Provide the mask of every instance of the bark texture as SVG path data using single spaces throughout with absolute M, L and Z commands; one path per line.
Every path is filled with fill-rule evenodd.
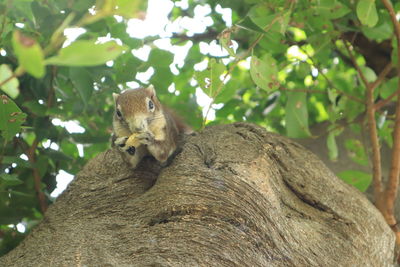
M 343 266 L 391 266 L 394 258 L 394 235 L 374 206 L 357 190 L 343 183 L 311 153 L 291 140 L 266 132 L 263 128 L 250 124 L 237 123 L 230 125 L 209 127 L 199 134 L 187 138 L 180 152 L 169 166 L 161 168 L 151 159 L 147 159 L 134 171 L 130 170 L 117 151 L 111 149 L 99 155 L 88 163 L 58 200 L 49 209 L 42 223 L 33 230 L 23 243 L 0 260 L 0 266 Z

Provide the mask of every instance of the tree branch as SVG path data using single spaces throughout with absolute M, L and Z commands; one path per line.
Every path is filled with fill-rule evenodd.
M 381 100 L 377 103 L 375 105 L 375 110 L 379 110 L 380 109 L 389 103 L 394 97 L 398 96 L 398 92 L 397 90 L 394 92 L 389 96 L 385 99 Z
M 366 78 L 364 74 L 361 69 L 357 63 L 355 58 L 353 54 L 349 45 L 346 40 L 343 40 L 344 45 L 346 49 L 353 64 L 353 67 L 355 67 L 362 81 L 367 88 L 369 87 L 369 83 Z
M 396 106 L 395 121 L 395 126 L 393 134 L 393 138 L 394 142 L 392 150 L 392 158 L 390 171 L 389 176 L 389 180 L 385 192 L 385 203 L 386 211 L 384 215 L 386 220 L 388 223 L 396 233 L 397 241 L 398 245 L 400 242 L 400 234 L 396 225 L 396 220 L 394 214 L 394 205 L 397 195 L 399 183 L 400 165 L 400 97 L 398 97 Z M 397 47 L 398 51 L 397 58 L 398 63 L 397 67 L 398 85 L 397 91 L 397 95 L 400 96 L 400 25 L 396 18 L 396 14 L 390 1 L 386 0 L 381 0 L 387 10 L 391 18 L 394 27 L 394 31 L 397 42 Z
M 388 73 L 392 70 L 392 66 L 393 67 L 391 62 L 389 62 L 378 76 L 378 78 L 371 84 L 372 90 L 375 90 L 383 81 L 386 77 Z
M 34 165 L 36 163 L 35 154 L 39 141 L 36 137 L 30 147 L 29 147 L 18 138 L 17 140 L 23 151 L 24 151 L 28 158 L 28 160 L 32 166 L 33 176 L 34 180 L 34 184 L 35 190 L 38 196 L 39 204 L 42 213 L 44 214 L 48 207 L 45 196 L 41 189 L 41 179 L 39 171 Z
M 326 93 L 328 92 L 321 90 L 305 89 L 291 89 L 281 86 L 278 88 L 280 91 L 297 92 L 314 93 L 328 94 Z
M 52 66 L 51 69 L 51 75 L 49 83 L 49 91 L 47 101 L 47 108 L 49 108 L 53 107 L 55 99 L 55 95 L 54 80 L 57 74 L 57 66 Z
M 384 79 L 392 69 L 392 67 L 393 67 L 391 62 L 389 62 L 384 69 L 379 75 L 377 79 L 372 85 L 373 89 L 374 89 L 380 85 Z M 378 101 L 380 102 L 375 103 L 374 107 L 376 111 L 378 110 L 387 104 L 398 94 L 397 91 L 385 99 Z
M 366 88 L 366 112 L 370 138 L 371 143 L 372 147 L 372 157 L 373 179 L 374 194 L 375 204 L 380 211 L 383 212 L 383 188 L 382 181 L 381 158 L 380 147 L 377 130 L 376 122 L 375 117 L 374 98 L 373 94 L 374 88 L 374 84 L 369 83 L 364 75 L 353 54 L 346 40 L 342 40 L 345 46 L 350 58 L 360 77 Z M 382 75 L 380 75 L 382 80 Z
M 47 205 L 45 196 L 41 189 L 41 179 L 39 171 L 36 167 L 33 167 L 33 173 L 34 179 L 35 189 L 38 195 L 39 202 L 42 213 L 44 213 L 47 209 Z M 30 147 L 27 151 L 27 156 L 29 161 L 32 165 L 36 163 L 35 156 L 35 152 L 37 148 L 39 141 L 36 137 L 35 139 Z

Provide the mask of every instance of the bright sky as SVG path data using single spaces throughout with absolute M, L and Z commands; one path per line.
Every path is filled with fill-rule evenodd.
M 183 66 L 184 59 L 192 45 L 191 41 L 183 46 L 172 46 L 169 38 L 175 32 L 188 31 L 188 36 L 204 32 L 207 26 L 211 26 L 214 23 L 210 16 L 211 8 L 207 5 L 203 6 L 199 5 L 195 8 L 195 14 L 194 18 L 184 17 L 179 18 L 171 23 L 168 20 L 168 16 L 174 5 L 174 3 L 168 0 L 149 0 L 147 14 L 145 20 L 131 19 L 128 23 L 128 27 L 127 31 L 131 37 L 140 38 L 159 35 L 163 38 L 154 42 L 157 47 L 171 52 L 175 55 L 173 63 L 169 66 L 174 74 L 178 74 L 179 72 L 176 66 L 181 67 Z M 57 188 L 51 193 L 51 197 L 56 197 L 64 191 L 67 186 L 73 179 L 73 175 L 61 170 L 56 178 L 57 182 Z M 200 49 L 201 53 L 216 56 L 225 56 L 229 54 L 214 41 L 209 44 L 204 42 L 200 42 Z M 52 123 L 66 128 L 69 133 L 80 133 L 85 131 L 76 121 L 63 122 L 58 119 L 53 119 Z M 70 28 L 63 31 L 67 38 L 64 47 L 74 41 L 77 37 L 86 31 L 81 28 Z M 196 95 L 198 103 L 203 109 L 203 113 L 210 103 L 211 99 L 200 90 L 202 89 L 196 88 Z M 228 27 L 232 25 L 231 17 L 232 13 L 228 8 L 223 9 L 217 4 L 216 11 L 221 14 Z M 150 47 L 146 45 L 145 46 L 132 52 L 135 56 L 143 60 L 147 60 L 150 51 Z M 147 83 L 154 71 L 151 67 L 146 71 L 141 73 L 137 73 L 136 78 L 142 82 Z M 177 7 L 188 8 L 188 0 L 183 0 L 179 2 L 174 2 Z M 195 70 L 204 70 L 207 66 L 207 60 L 195 66 Z M 57 150 L 59 146 L 46 142 L 42 145 Z M 212 120 L 215 116 L 215 110 L 212 110 L 207 118 Z M 130 87 L 135 88 L 139 86 L 136 82 L 126 83 Z M 83 145 L 78 145 L 80 156 L 83 156 Z M 109 40 L 109 37 L 103 37 L 101 41 Z M 115 16 L 115 20 L 121 20 L 122 18 Z M 107 65 L 112 67 L 112 62 L 108 62 Z

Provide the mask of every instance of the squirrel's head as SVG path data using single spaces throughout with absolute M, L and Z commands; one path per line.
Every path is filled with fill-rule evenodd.
M 115 110 L 114 119 L 129 128 L 130 132 L 140 132 L 148 129 L 148 125 L 154 120 L 162 116 L 162 108 L 160 103 L 157 98 L 156 93 L 154 87 L 150 86 L 148 88 L 132 89 L 127 90 L 119 94 L 113 93 L 114 100 L 115 104 Z

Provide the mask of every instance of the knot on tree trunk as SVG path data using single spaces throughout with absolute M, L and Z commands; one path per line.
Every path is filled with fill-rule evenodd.
M 247 123 L 236 124 L 209 127 L 196 135 L 188 136 L 170 165 L 161 168 L 153 159 L 145 159 L 136 170 L 130 170 L 116 150 L 110 149 L 90 161 L 59 199 L 49 209 L 43 222 L 35 228 L 22 244 L 0 260 L 0 266 L 69 266 L 75 264 L 93 266 L 392 266 L 394 255 L 394 235 L 374 206 L 358 191 L 342 182 L 311 153 L 289 139 L 266 132 L 263 128 Z

